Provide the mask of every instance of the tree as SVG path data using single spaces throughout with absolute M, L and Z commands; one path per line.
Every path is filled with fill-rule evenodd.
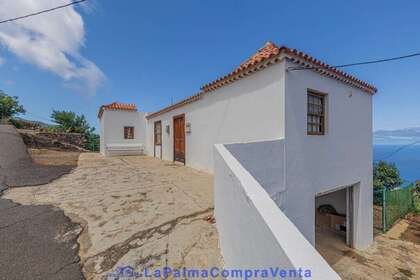
M 22 105 L 19 104 L 17 96 L 13 96 L 13 97 L 6 94 L 2 91 L 0 89 L 0 119 L 6 118 L 10 118 L 20 113 L 24 114 L 26 112 Z
M 86 119 L 84 115 L 77 115 L 73 112 L 69 111 L 65 111 L 53 110 L 51 117 L 53 121 L 58 125 L 58 129 L 65 132 L 70 133 L 77 133 L 86 134 L 94 131 L 94 128 L 91 128 Z
M 403 182 L 403 181 L 400 176 L 399 171 L 395 164 L 393 163 L 388 163 L 384 161 L 378 161 L 380 162 L 374 164 L 373 175 L 373 183 L 374 189 L 378 189 L 387 188 L 391 189 L 400 186 Z
M 92 151 L 99 151 L 99 135 L 95 134 L 94 131 L 95 129 L 89 125 L 84 115 L 77 115 L 73 112 L 69 111 L 65 111 L 53 110 L 51 116 L 52 120 L 58 125 L 54 128 L 56 130 L 68 133 L 78 133 L 83 134 L 86 140 L 85 148 Z

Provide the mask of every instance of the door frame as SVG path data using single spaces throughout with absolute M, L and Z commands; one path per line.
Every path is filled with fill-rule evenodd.
M 346 243 L 350 248 L 354 248 L 354 217 L 354 199 L 354 185 L 352 185 L 346 188 Z
M 326 195 L 337 191 L 344 190 L 346 191 L 346 237 L 345 244 L 351 248 L 354 248 L 355 234 L 354 228 L 355 222 L 355 188 L 358 183 L 342 186 L 322 192 L 320 192 L 315 194 L 315 199 L 320 196 Z M 317 222 L 314 220 L 315 224 Z M 316 215 L 315 218 L 316 220 Z
M 185 124 L 185 113 L 184 113 L 177 115 L 173 116 L 173 159 L 174 163 L 175 161 L 182 162 L 185 166 L 186 164 L 186 141 Z M 176 136 L 175 129 L 175 120 L 177 119 L 183 119 L 184 131 L 184 156 L 183 161 L 175 160 L 175 134 Z
M 160 120 L 154 122 L 154 137 L 153 141 L 154 145 L 154 157 L 156 157 L 156 126 L 159 122 L 160 126 L 160 145 L 157 146 L 160 146 L 160 159 L 162 159 L 162 121 Z

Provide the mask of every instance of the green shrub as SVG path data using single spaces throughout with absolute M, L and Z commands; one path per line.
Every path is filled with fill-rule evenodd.
M 394 163 L 388 163 L 384 161 L 380 161 L 374 164 L 373 175 L 373 183 L 374 189 L 380 189 L 385 188 L 392 189 L 400 186 L 403 182 L 398 169 Z
M 90 133 L 86 135 L 86 140 L 85 149 L 95 152 L 99 151 L 100 141 L 100 137 L 98 134 L 92 133 Z

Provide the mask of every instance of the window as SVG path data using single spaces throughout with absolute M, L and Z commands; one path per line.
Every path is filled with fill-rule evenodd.
M 128 126 L 124 127 L 124 139 L 134 139 L 134 127 L 130 126 L 131 127 Z
M 325 135 L 325 99 L 326 95 L 309 91 L 308 90 L 307 99 L 307 135 Z

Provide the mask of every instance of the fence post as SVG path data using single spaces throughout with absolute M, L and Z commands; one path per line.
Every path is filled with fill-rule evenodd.
M 383 232 L 384 234 L 387 230 L 386 219 L 386 189 L 387 188 L 383 187 L 382 192 L 382 218 Z

